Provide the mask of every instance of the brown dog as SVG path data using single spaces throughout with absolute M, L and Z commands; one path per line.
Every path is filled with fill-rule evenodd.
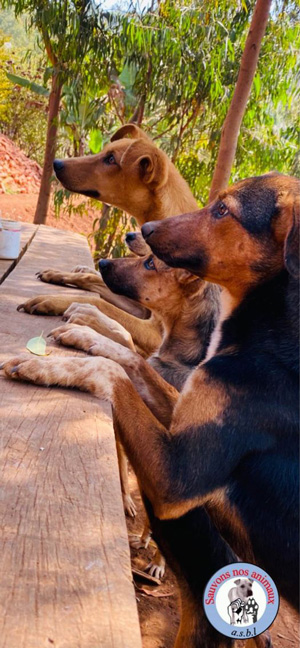
M 217 286 L 210 284 L 183 270 L 171 268 L 151 254 L 145 257 L 107 260 L 100 262 L 101 271 L 107 285 L 113 292 L 134 297 L 137 303 L 149 307 L 162 328 L 162 344 L 148 359 L 149 364 L 169 383 L 180 392 L 185 381 L 195 366 L 204 359 L 212 333 L 217 321 L 219 310 L 219 290 Z M 112 344 L 102 335 L 103 329 L 103 315 L 95 306 L 75 303 L 65 312 L 65 319 L 69 319 L 69 324 L 59 327 L 52 332 L 53 337 L 63 344 L 90 352 L 91 346 L 95 355 L 99 354 L 111 359 L 126 367 L 128 363 L 139 371 L 139 360 L 129 353 L 126 354 L 119 344 Z M 118 443 L 118 450 L 121 484 L 125 509 L 128 514 L 135 515 L 135 509 L 129 490 L 127 462 Z M 157 551 L 154 560 L 149 564 L 150 574 L 160 578 L 164 572 L 164 561 Z M 133 544 L 137 548 L 146 546 L 149 541 L 149 529 L 146 525 L 140 540 Z M 140 251 L 148 247 L 140 241 L 141 235 L 137 233 L 131 240 L 131 245 Z M 110 333 L 109 337 L 134 350 L 134 344 L 130 345 L 125 329 L 119 340 Z M 160 384 L 155 393 L 153 383 L 151 389 L 152 408 L 159 397 Z M 112 320 L 111 327 L 115 325 Z
M 157 148 L 148 136 L 134 124 L 127 124 L 119 129 L 112 137 L 110 143 L 106 145 L 100 154 L 70 159 L 54 161 L 54 169 L 58 178 L 65 187 L 71 191 L 96 198 L 107 204 L 113 205 L 134 216 L 140 225 L 151 219 L 161 219 L 172 213 L 182 213 L 187 201 L 196 203 L 187 184 L 164 152 Z M 130 135 L 132 139 L 128 139 L 126 135 Z
M 113 259 L 100 261 L 101 274 L 106 284 L 113 292 L 133 298 L 140 304 L 149 308 L 160 322 L 162 329 L 162 344 L 150 357 L 148 361 L 165 380 L 174 386 L 180 391 L 191 370 L 205 358 L 211 336 L 217 322 L 219 311 L 219 289 L 216 285 L 207 283 L 189 272 L 184 270 L 171 268 L 152 254 L 139 258 Z
M 133 215 L 140 226 L 152 218 L 161 219 L 197 208 L 197 203 L 185 181 L 164 152 L 160 150 L 142 130 L 133 124 L 128 124 L 118 130 L 100 154 L 65 160 L 56 160 L 54 166 L 57 177 L 68 190 L 92 196 L 118 207 Z M 55 270 L 47 270 L 38 274 L 40 279 L 47 282 L 74 286 L 97 293 L 109 303 L 99 300 L 97 294 L 75 299 L 78 302 L 95 304 L 104 314 L 116 320 L 129 331 L 136 345 L 146 355 L 151 354 L 161 341 L 160 330 L 153 318 L 143 321 L 137 318 L 148 318 L 150 312 L 127 299 L 112 294 L 95 273 L 62 273 Z M 72 294 L 60 295 L 36 296 L 17 307 L 29 313 L 39 314 L 62 315 L 74 300 Z
M 299 289 L 299 180 L 274 174 L 238 182 L 202 211 L 146 226 L 144 233 L 156 254 L 173 264 L 189 270 L 201 277 L 218 281 L 228 291 L 227 314 L 222 322 L 214 356 L 193 371 L 180 395 L 170 394 L 170 386 L 161 379 L 160 402 L 165 401 L 163 422 L 160 407 L 151 408 L 148 398 L 151 367 L 147 367 L 148 381 L 144 381 L 143 366 L 140 375 L 121 368 L 119 364 L 104 358 L 14 358 L 4 366 L 6 376 L 40 384 L 77 386 L 111 402 L 118 422 L 121 439 L 139 480 L 155 537 L 177 575 L 182 597 L 182 617 L 176 648 L 189 648 L 231 646 L 231 640 L 221 636 L 205 621 L 202 605 L 203 590 L 210 576 L 231 559 L 218 530 L 242 559 L 257 562 L 270 572 L 283 596 L 296 605 L 298 590 L 297 556 L 298 552 L 296 515 L 298 499 L 296 483 L 298 472 L 298 376 L 299 336 L 298 313 Z M 257 645 L 265 645 L 262 638 L 256 637 Z M 169 422 L 165 418 L 169 402 Z M 276 540 L 272 541 L 276 524 Z

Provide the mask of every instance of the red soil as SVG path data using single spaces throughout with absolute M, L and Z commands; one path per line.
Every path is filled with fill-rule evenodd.
M 11 219 L 26 222 L 33 222 L 36 205 L 38 197 L 38 193 L 18 194 L 0 194 L 0 206 L 1 214 L 4 219 Z M 72 231 L 78 233 L 87 235 L 92 232 L 92 225 L 96 216 L 95 212 L 89 212 L 86 216 L 81 216 L 77 214 L 70 216 L 62 213 L 57 219 L 54 213 L 53 204 L 51 204 L 49 210 L 46 224 L 55 228 Z
M 39 165 L 35 162 L 29 159 L 10 139 L 5 136 L 0 134 L 0 208 L 3 218 L 29 222 L 33 222 L 42 171 Z M 88 214 L 83 216 L 74 213 L 71 217 L 61 212 L 60 218 L 55 217 L 52 199 L 51 201 L 46 224 L 55 228 L 67 230 L 87 235 L 91 233 L 93 222 L 96 216 L 95 212 L 90 210 Z

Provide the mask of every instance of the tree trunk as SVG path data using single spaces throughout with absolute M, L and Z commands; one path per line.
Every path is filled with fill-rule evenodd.
M 49 101 L 49 108 L 47 128 L 47 134 L 45 152 L 44 163 L 38 200 L 34 218 L 34 223 L 39 224 L 44 224 L 46 221 L 51 189 L 50 180 L 53 173 L 53 163 L 55 156 L 56 143 L 58 124 L 59 105 L 60 101 L 62 87 L 57 74 L 53 74 L 51 91 Z
M 220 191 L 224 189 L 228 184 L 237 146 L 238 137 L 241 124 L 245 111 L 257 65 L 262 39 L 265 33 L 272 0 L 257 0 L 254 11 L 241 62 L 238 78 L 230 106 L 222 128 L 220 146 L 211 186 L 209 200 L 212 201 Z

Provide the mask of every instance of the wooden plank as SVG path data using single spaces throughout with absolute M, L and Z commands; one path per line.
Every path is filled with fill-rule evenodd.
M 0 648 L 96 648 L 142 648 L 130 566 L 128 540 L 123 510 L 110 408 L 88 395 L 76 391 L 39 387 L 5 380 L 0 371 L 0 533 L 1 541 L 0 564 Z M 36 281 L 35 272 L 46 267 L 68 269 L 77 263 L 91 264 L 91 257 L 84 237 L 40 227 L 27 252 L 0 288 L 0 361 L 23 350 L 28 339 L 40 333 L 42 328 L 45 334 L 60 322 L 58 318 L 30 316 L 15 310 L 21 300 L 34 294 L 64 290 Z M 71 354 L 70 350 L 53 347 L 53 354 Z
M 37 230 L 38 226 L 33 224 L 27 223 L 22 223 L 21 227 L 21 231 L 20 252 L 18 259 L 14 260 L 10 260 L 0 259 L 0 285 L 6 277 L 12 270 L 16 265 L 19 259 L 21 258 L 30 242 Z M 2 223 L 4 223 L 6 219 L 2 219 Z

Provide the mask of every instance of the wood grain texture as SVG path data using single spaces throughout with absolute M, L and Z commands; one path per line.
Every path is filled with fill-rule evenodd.
M 140 632 L 131 575 L 127 534 L 123 510 L 110 408 L 87 394 L 69 390 L 39 387 L 5 380 L 0 371 L 0 574 L 0 648 L 141 648 Z M 30 316 L 15 310 L 19 302 L 36 294 L 59 292 L 65 289 L 37 281 L 34 273 L 46 267 L 55 267 L 66 270 L 77 264 L 91 264 L 91 258 L 85 238 L 40 226 L 25 255 L 0 287 L 0 363 L 14 353 L 22 352 L 28 340 L 44 331 L 44 335 L 60 323 L 59 318 Z M 53 345 L 52 354 L 81 355 L 70 350 L 57 348 Z M 74 290 L 74 297 L 81 292 Z

